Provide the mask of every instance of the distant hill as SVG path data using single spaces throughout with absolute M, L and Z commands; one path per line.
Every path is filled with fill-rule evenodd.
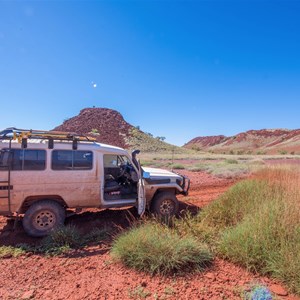
M 186 148 L 205 151 L 209 151 L 217 153 L 243 153 L 280 154 L 285 154 L 289 153 L 296 154 L 300 154 L 300 129 L 293 130 L 279 129 L 264 129 L 262 130 L 249 130 L 249 131 L 240 133 L 234 136 L 228 137 L 222 135 L 214 136 L 196 137 L 183 146 Z
M 96 138 L 99 142 L 116 146 L 129 149 L 139 149 L 144 152 L 163 151 L 171 151 L 175 148 L 177 152 L 184 152 L 185 150 L 179 147 L 168 144 L 161 140 L 162 138 L 155 138 L 149 133 L 145 133 L 138 128 L 140 127 L 135 127 L 125 121 L 122 115 L 118 112 L 114 110 L 106 108 L 85 108 L 80 111 L 79 115 L 70 118 L 66 120 L 60 125 L 52 129 L 59 131 L 75 132 L 79 134 L 87 135 Z

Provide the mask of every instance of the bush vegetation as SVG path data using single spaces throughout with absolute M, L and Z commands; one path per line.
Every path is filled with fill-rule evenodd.
M 133 127 L 130 131 L 130 137 L 126 138 L 126 142 L 130 147 L 130 149 L 138 149 L 142 151 L 144 153 L 156 153 L 160 151 L 166 153 L 172 153 L 170 152 L 175 151 L 178 153 L 185 153 L 189 151 L 185 149 L 184 148 L 175 146 L 164 142 L 165 137 L 159 137 L 155 138 L 152 136 L 139 130 L 139 128 Z
M 127 266 L 140 271 L 144 271 L 153 274 L 169 274 L 187 272 L 195 270 L 202 270 L 212 263 L 212 256 L 207 246 L 190 236 L 181 236 L 173 229 L 165 225 L 153 221 L 149 221 L 139 226 L 137 226 L 119 236 L 114 242 L 111 253 L 114 259 L 121 261 Z
M 40 252 L 43 252 L 47 254 L 59 254 L 68 252 L 71 248 L 77 248 L 81 243 L 81 238 L 80 233 L 76 227 L 71 225 L 67 226 L 65 226 L 53 231 L 50 235 L 42 239 L 41 244 L 37 250 Z
M 251 171 L 250 170 L 249 166 L 245 163 L 239 163 L 237 160 L 233 159 L 225 159 L 225 160 L 213 163 L 209 162 L 204 162 L 195 164 L 187 169 L 194 172 L 203 171 L 218 177 L 224 178 L 228 178 L 241 177 L 246 174 L 247 174 Z
M 21 248 L 23 247 L 2 246 L 0 248 L 0 258 L 17 257 L 25 253 L 27 252 Z
M 300 206 L 299 202 L 300 196 L 300 170 L 268 168 L 260 171 L 251 179 L 244 180 L 234 186 L 217 200 L 206 207 L 198 216 L 180 221 L 180 230 L 191 233 L 197 238 L 208 242 L 218 255 L 228 259 L 247 268 L 252 271 L 268 274 L 287 284 L 292 291 L 300 295 Z
M 185 169 L 185 166 L 182 164 L 172 164 L 169 166 L 173 169 Z

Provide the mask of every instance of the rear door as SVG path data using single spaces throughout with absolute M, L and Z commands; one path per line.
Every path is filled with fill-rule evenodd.
M 0 151 L 0 213 L 3 214 L 10 213 L 10 191 L 11 187 L 10 182 L 10 173 L 8 167 L 10 154 L 8 150 L 4 149 Z

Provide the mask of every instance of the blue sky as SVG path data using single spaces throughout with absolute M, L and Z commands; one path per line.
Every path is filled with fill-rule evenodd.
M 77 115 L 82 108 L 95 106 L 116 109 L 124 116 L 125 120 L 156 136 L 165 136 L 168 142 L 180 145 L 197 136 L 216 135 L 232 135 L 246 130 L 268 128 L 300 128 L 300 1 L 243 0 L 227 1 L 78 1 L 0 1 L 0 92 L 1 106 L 0 129 L 12 126 L 41 129 L 50 129 L 62 123 L 64 119 Z

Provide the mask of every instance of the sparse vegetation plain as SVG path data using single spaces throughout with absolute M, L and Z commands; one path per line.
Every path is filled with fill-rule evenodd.
M 241 155 L 217 154 L 211 153 L 205 153 L 187 149 L 184 154 L 173 149 L 172 151 L 160 151 L 153 153 L 141 153 L 141 162 L 142 166 L 147 166 L 159 168 L 164 168 L 178 170 L 186 169 L 195 172 L 205 172 L 221 178 L 242 178 L 262 168 L 270 162 L 278 160 L 283 164 L 288 164 L 291 162 L 300 162 L 300 155 L 258 155 L 249 155 L 245 154 Z

